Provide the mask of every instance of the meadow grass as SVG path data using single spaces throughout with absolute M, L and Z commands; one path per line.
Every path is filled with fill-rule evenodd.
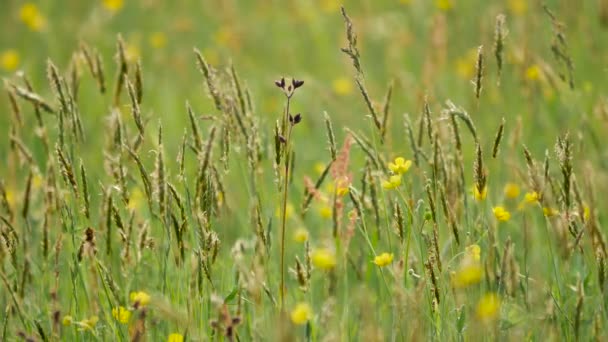
M 0 341 L 127 340 L 131 341 L 268 340 L 347 341 L 456 340 L 604 340 L 608 309 L 605 226 L 606 153 L 600 140 L 607 125 L 608 1 L 530 3 L 526 1 L 384 1 L 340 4 L 334 1 L 225 3 L 185 1 L 171 5 L 156 1 L 129 2 L 104 0 L 97 4 L 10 3 L 1 18 L 24 38 L 18 41 L 1 33 L 0 66 L 3 70 L 5 115 L 0 118 L 5 134 L 0 150 L 4 157 L 0 180 Z

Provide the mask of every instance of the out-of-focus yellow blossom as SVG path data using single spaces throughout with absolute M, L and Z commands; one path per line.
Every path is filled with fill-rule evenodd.
M 139 292 L 131 292 L 130 295 L 130 299 L 134 307 L 138 308 L 140 307 L 144 307 L 149 304 L 151 298 L 150 295 L 145 292 L 141 291 L 137 291 Z
M 334 252 L 326 248 L 321 248 L 313 251 L 311 255 L 311 258 L 314 266 L 321 269 L 328 270 L 333 269 L 336 265 L 336 257 Z
M 443 11 L 447 11 L 451 10 L 454 6 L 454 1 L 452 0 L 435 0 L 435 5 L 438 9 Z
M 34 173 L 32 180 L 32 188 L 33 190 L 37 190 L 41 189 L 44 183 L 44 179 L 38 171 Z
M 223 47 L 227 47 L 233 49 L 239 48 L 240 43 L 238 37 L 233 27 L 228 25 L 226 25 L 221 27 L 215 32 L 214 36 L 214 40 L 216 44 Z
M 295 211 L 295 209 L 292 203 L 288 202 L 286 205 L 285 212 L 286 219 L 290 219 L 293 215 Z M 281 204 L 275 211 L 275 216 L 279 218 L 281 217 L 282 213 L 282 206 Z
M 31 3 L 26 3 L 21 6 L 19 13 L 19 16 L 21 20 L 30 30 L 38 32 L 43 30 L 46 26 L 46 19 L 35 4 Z
M 492 209 L 495 216 L 497 220 L 502 221 L 507 221 L 509 220 L 511 216 L 510 213 L 503 207 L 501 206 L 497 206 Z
M 466 254 L 466 256 L 470 257 L 473 261 L 478 262 L 480 261 L 480 256 L 481 250 L 480 246 L 476 244 L 472 244 L 472 245 L 467 246 L 465 250 Z
M 300 303 L 296 305 L 296 306 L 291 312 L 291 319 L 294 324 L 298 325 L 302 325 L 307 323 L 312 317 L 312 309 L 309 304 L 305 303 Z
M 513 199 L 518 197 L 520 193 L 520 189 L 518 185 L 514 183 L 507 183 L 504 188 L 504 193 L 507 198 L 509 198 Z
M 326 166 L 325 164 L 321 162 L 316 162 L 314 166 L 315 171 L 318 175 L 322 175 L 325 170 Z
M 353 88 L 352 81 L 345 77 L 341 77 L 336 79 L 332 82 L 332 86 L 335 93 L 342 96 L 350 95 L 353 91 Z
M 144 195 L 140 189 L 136 188 L 131 191 L 128 204 L 127 203 L 127 208 L 131 210 L 136 210 L 140 208 L 144 200 L 145 200 Z
M 451 274 L 451 281 L 452 285 L 456 288 L 465 288 L 476 284 L 480 282 L 482 278 L 482 268 L 479 262 L 475 262 L 469 259 L 465 258 L 462 263 L 456 271 Z
M 95 315 L 76 323 L 80 328 L 78 329 L 81 331 L 90 331 L 94 330 L 96 325 L 99 320 L 98 316 L 95 316 Z
M 548 207 L 544 207 L 543 210 L 543 212 L 544 216 L 548 217 L 552 217 L 558 215 L 559 213 L 559 211 L 557 209 Z
M 153 32 L 149 38 L 149 42 L 150 46 L 156 49 L 161 49 L 165 47 L 167 43 L 167 38 L 165 33 L 163 32 Z
M 118 321 L 123 324 L 127 324 L 129 321 L 131 316 L 131 312 L 123 306 L 119 306 L 118 308 L 113 308 L 112 311 L 112 316 Z
M 533 192 L 527 192 L 524 197 L 524 202 L 528 204 L 538 203 L 536 202 L 538 202 L 540 198 L 539 194 L 535 191 L 531 191 Z
M 475 72 L 475 64 L 477 57 L 478 52 L 476 48 L 472 49 L 469 49 L 466 54 L 456 59 L 455 65 L 456 67 L 456 74 L 464 80 L 471 80 Z
M 583 217 L 585 221 L 589 220 L 589 219 L 591 216 L 591 211 L 589 207 L 589 206 L 584 204 L 583 207 Z
M 141 57 L 141 53 L 140 49 L 137 45 L 133 44 L 127 44 L 125 52 L 125 56 L 128 62 L 136 62 Z
M 116 12 L 123 8 L 124 4 L 124 0 L 103 0 L 102 2 L 104 9 L 105 7 L 108 11 L 115 12 Z
M 482 190 L 480 192 L 480 190 L 476 184 L 473 188 L 473 195 L 475 199 L 475 200 L 480 201 L 485 200 L 485 199 L 487 196 L 487 186 L 484 186 Z
M 396 174 L 403 174 L 407 172 L 411 166 L 413 161 L 409 160 L 405 160 L 405 159 L 401 157 L 397 157 L 394 161 L 395 162 L 389 162 L 388 166 L 391 171 Z
M 74 321 L 72 316 L 70 315 L 65 315 L 62 319 L 62 325 L 65 326 L 70 326 Z
M 322 218 L 326 218 L 327 219 L 332 217 L 333 215 L 332 207 L 328 205 L 324 205 L 319 208 L 319 213 Z
M 308 240 L 309 236 L 309 234 L 308 230 L 302 227 L 301 227 L 297 229 L 296 230 L 293 237 L 296 242 L 302 243 Z
M 184 340 L 184 336 L 178 333 L 173 333 L 169 335 L 167 339 L 167 342 L 183 342 Z
M 340 8 L 342 1 L 338 0 L 320 0 L 321 9 L 325 12 L 328 13 L 334 13 L 341 9 Z
M 379 255 L 374 258 L 374 262 L 377 266 L 382 267 L 389 265 L 393 261 L 394 257 L 393 253 L 386 253 L 386 252 Z
M 10 72 L 10 71 L 14 71 L 19 65 L 20 59 L 19 54 L 16 50 L 12 49 L 10 49 L 3 51 L 0 55 L 0 65 L 3 70 Z
M 6 190 L 5 188 L 6 195 L 6 199 L 8 203 L 11 208 L 15 208 L 16 206 L 16 195 L 15 191 L 9 188 L 7 188 Z
M 540 79 L 542 71 L 538 65 L 535 64 L 528 67 L 525 72 L 525 78 L 530 81 L 536 81 Z
M 528 6 L 527 2 L 529 1 L 527 0 L 508 0 L 508 5 L 507 3 L 508 8 L 513 14 L 518 15 L 523 15 L 527 12 Z
M 491 321 L 497 318 L 500 308 L 501 303 L 499 298 L 497 294 L 493 293 L 488 293 L 483 296 L 479 301 L 477 305 L 476 312 L 478 318 L 484 321 Z
M 401 184 L 401 175 L 399 174 L 397 175 L 393 175 L 387 180 L 383 180 L 382 183 L 382 187 L 387 190 L 390 190 L 398 188 Z

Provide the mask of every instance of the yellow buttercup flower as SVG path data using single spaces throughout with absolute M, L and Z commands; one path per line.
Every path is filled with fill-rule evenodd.
M 62 321 L 62 325 L 66 326 L 70 326 L 74 321 L 72 316 L 71 315 L 67 315 L 63 317 Z
M 401 184 L 401 176 L 402 175 L 398 174 L 397 175 L 393 175 L 387 180 L 382 181 L 382 187 L 387 190 L 390 190 L 398 188 Z
M 511 216 L 509 212 L 503 207 L 502 206 L 498 206 L 493 208 L 493 212 L 497 220 L 502 221 L 507 221 L 509 220 Z
M 122 306 L 117 307 L 119 308 L 113 308 L 112 311 L 112 316 L 118 321 L 123 324 L 127 324 L 129 321 L 131 316 L 131 312 L 124 307 Z
M 332 86 L 335 93 L 342 96 L 350 95 L 353 91 L 353 88 L 352 81 L 345 77 L 341 77 L 336 79 L 332 82 Z
M 525 78 L 530 81 L 536 81 L 540 79 L 541 75 L 541 70 L 539 66 L 537 65 L 532 65 L 526 69 L 525 74 Z
M 448 11 L 452 9 L 454 5 L 453 2 L 453 0 L 435 0 L 435 4 L 438 9 L 444 11 Z
M 589 220 L 589 219 L 591 215 L 591 211 L 588 205 L 584 204 L 583 207 L 583 217 L 585 221 Z
M 294 234 L 294 240 L 297 242 L 302 243 L 307 241 L 309 237 L 309 231 L 302 227 L 296 230 Z
M 475 200 L 480 201 L 484 200 L 487 196 L 487 186 L 484 186 L 482 190 L 479 189 L 477 185 L 475 185 L 473 189 L 473 195 L 475 199 Z
M 478 54 L 477 48 L 473 48 L 468 50 L 464 55 L 456 59 L 455 63 L 456 71 L 457 75 L 464 80 L 469 81 L 473 76 L 475 72 L 475 64 L 477 57 L 477 52 Z
M 172 333 L 168 336 L 167 341 L 168 342 L 183 342 L 184 340 L 184 336 L 178 333 Z
M 518 15 L 523 15 L 527 12 L 528 6 L 527 2 L 529 1 L 527 0 L 508 0 L 507 4 L 508 8 L 513 14 Z
M 295 211 L 295 209 L 292 203 L 288 202 L 286 205 L 285 212 L 286 219 L 290 219 L 293 215 Z M 282 205 L 278 207 L 277 207 L 275 211 L 275 216 L 278 218 L 280 218 L 282 214 Z
M 82 331 L 90 331 L 94 330 L 96 325 L 99 320 L 98 316 L 94 315 L 87 319 L 85 319 L 79 322 L 76 322 L 77 325 L 80 326 L 79 330 Z
M 30 30 L 39 32 L 43 30 L 46 26 L 46 19 L 35 4 L 31 3 L 26 3 L 20 7 L 19 15 L 20 19 Z
M 322 175 L 325 170 L 326 166 L 325 164 L 321 162 L 316 162 L 314 166 L 315 171 L 318 175 Z
M 149 304 L 151 297 L 146 292 L 140 291 L 138 292 L 131 292 L 130 295 L 130 299 L 133 304 L 135 308 L 143 307 Z
M 538 202 L 540 198 L 539 194 L 535 191 L 531 191 L 533 192 L 527 192 L 525 195 L 524 199 L 525 203 L 531 204 L 534 203 Z
M 19 59 L 19 54 L 16 50 L 12 49 L 11 49 L 3 51 L 0 55 L 0 66 L 3 70 L 8 71 L 14 71 L 19 65 L 20 57 Z
M 547 217 L 551 217 L 555 216 L 559 214 L 559 212 L 557 209 L 548 207 L 544 207 L 543 210 L 543 214 Z
M 167 43 L 167 38 L 164 32 L 155 32 L 150 36 L 149 41 L 150 46 L 151 46 L 156 49 L 161 49 L 165 47 Z
M 493 320 L 498 316 L 501 304 L 500 299 L 497 294 L 493 293 L 488 293 L 483 296 L 479 301 L 477 305 L 476 312 L 478 318 L 485 321 L 489 321 Z
M 374 262 L 377 266 L 382 267 L 389 265 L 393 261 L 394 257 L 394 256 L 391 252 L 390 254 L 385 252 L 379 255 L 374 258 Z
M 115 12 L 119 11 L 124 5 L 124 0 L 103 0 L 102 3 L 103 5 L 108 11 Z
M 472 245 L 467 246 L 465 250 L 467 256 L 471 257 L 473 261 L 479 262 L 480 260 L 480 256 L 481 250 L 480 246 L 476 244 L 472 244 Z
M 296 305 L 296 306 L 291 312 L 291 319 L 294 324 L 298 325 L 302 325 L 307 323 L 312 317 L 312 309 L 309 304 L 305 303 L 300 303 Z
M 327 218 L 325 219 L 331 218 L 333 214 L 332 207 L 328 205 L 324 205 L 319 208 L 319 213 L 322 218 Z
M 411 166 L 413 161 L 409 160 L 405 160 L 405 159 L 401 157 L 399 157 L 394 160 L 394 162 L 389 163 L 388 166 L 391 171 L 396 174 L 403 174 L 407 172 Z
M 333 269 L 336 265 L 336 257 L 334 252 L 326 248 L 320 248 L 322 249 L 317 249 L 312 252 L 311 256 L 312 262 L 314 266 L 321 269 L 328 270 Z
M 518 185 L 514 183 L 507 183 L 504 188 L 504 193 L 507 198 L 512 198 L 510 199 L 516 198 L 518 197 L 520 193 L 520 189 Z
M 451 281 L 452 285 L 456 288 L 465 288 L 476 284 L 480 282 L 482 278 L 482 268 L 479 262 L 474 262 L 469 259 L 465 258 L 460 266 L 456 271 L 451 274 Z
M 144 195 L 140 189 L 136 188 L 131 191 L 128 204 L 127 203 L 127 208 L 131 210 L 135 210 L 140 209 L 145 199 Z

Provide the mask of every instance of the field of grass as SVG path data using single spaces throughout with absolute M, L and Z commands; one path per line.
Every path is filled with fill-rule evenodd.
M 608 153 L 601 143 L 608 126 L 608 1 L 367 0 L 342 2 L 333 0 L 185 1 L 137 0 L 2 1 L 0 9 L 0 72 L 3 77 L 0 154 L 0 341 L 350 341 L 605 340 L 608 336 L 607 212 Z

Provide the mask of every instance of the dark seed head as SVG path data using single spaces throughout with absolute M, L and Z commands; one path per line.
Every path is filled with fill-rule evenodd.
M 303 80 L 299 80 L 293 79 L 292 82 L 292 86 L 293 84 L 294 89 L 296 89 L 300 87 L 304 84 L 304 81 Z
M 280 88 L 283 89 L 284 89 L 285 84 L 285 80 L 286 79 L 282 78 L 279 80 L 275 81 L 275 85 Z
M 299 113 L 294 116 L 296 117 L 293 117 L 293 123 L 294 125 L 300 123 L 302 119 L 302 117 L 300 113 Z

